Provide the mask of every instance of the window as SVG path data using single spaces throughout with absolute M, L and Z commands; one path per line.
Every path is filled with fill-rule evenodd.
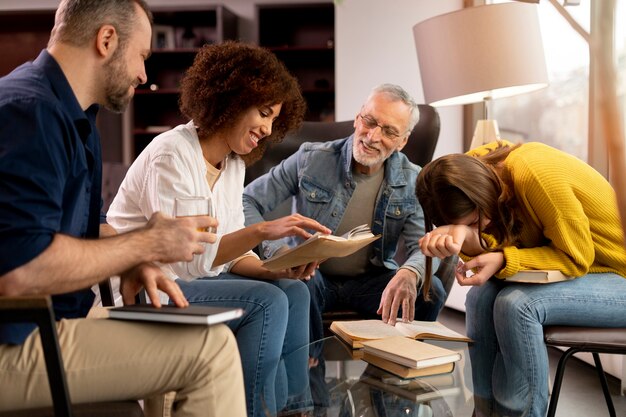
M 617 77 L 618 97 L 621 105 L 622 123 L 623 129 L 626 129 L 626 0 L 618 0 L 616 7 L 615 30 L 615 55 L 617 63 Z
M 587 161 L 589 64 L 588 44 L 569 24 L 549 2 L 543 1 L 538 4 L 539 17 L 550 84 L 547 88 L 531 93 L 493 101 L 491 111 L 494 119 L 498 121 L 502 138 L 514 141 L 540 141 L 567 152 Z M 590 0 L 582 0 L 579 6 L 566 7 L 568 11 L 585 30 L 589 31 L 590 21 Z M 493 3 L 502 3 L 502 0 L 497 0 Z

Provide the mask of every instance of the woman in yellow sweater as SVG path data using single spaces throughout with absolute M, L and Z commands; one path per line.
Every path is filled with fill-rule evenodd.
M 549 368 L 546 347 L 543 341 L 543 325 L 565 325 L 626 327 L 626 252 L 614 191 L 608 182 L 590 166 L 570 155 L 540 143 L 516 145 L 501 141 L 478 148 L 466 154 L 453 154 L 442 157 L 425 166 L 418 178 L 416 192 L 425 213 L 427 227 L 438 225 L 420 240 L 421 249 L 429 258 L 459 254 L 466 262 L 457 269 L 456 278 L 460 285 L 473 285 L 466 298 L 466 322 L 468 335 L 475 341 L 470 348 L 477 415 L 499 415 L 544 417 L 547 409 Z M 504 279 L 523 269 L 556 269 L 577 279 L 544 285 L 507 283 Z M 429 290 L 427 277 L 424 291 Z

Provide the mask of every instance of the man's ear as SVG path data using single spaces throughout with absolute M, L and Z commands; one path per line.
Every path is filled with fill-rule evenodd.
M 98 31 L 96 39 L 96 49 L 101 57 L 106 58 L 110 57 L 114 52 L 119 45 L 119 39 L 115 28 L 111 25 L 103 25 Z
M 401 151 L 404 147 L 407 144 L 408 140 L 410 134 L 407 134 L 397 146 L 396 149 L 397 151 Z

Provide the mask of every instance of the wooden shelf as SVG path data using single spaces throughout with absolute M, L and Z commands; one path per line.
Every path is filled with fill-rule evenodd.
M 237 16 L 222 5 L 212 5 L 208 6 L 188 6 L 156 7 L 152 8 L 154 20 L 152 55 L 146 62 L 147 83 L 135 90 L 135 96 L 131 103 L 125 129 L 129 133 L 131 145 L 124 148 L 132 153 L 124 157 L 125 162 L 132 162 L 153 137 L 172 127 L 187 121 L 179 112 L 178 105 L 180 81 L 186 71 L 192 64 L 196 54 L 203 44 L 222 43 L 225 39 L 237 39 Z
M 298 80 L 304 97 L 307 102 L 307 120 L 334 119 L 335 84 L 334 14 L 334 5 L 330 3 L 313 3 L 291 4 L 257 5 L 257 12 L 260 45 L 272 51 L 287 67 Z
M 2 50 L 2 59 L 0 62 L 0 76 L 4 76 L 20 65 L 27 61 L 35 59 L 41 50 L 45 49 L 54 23 L 54 10 L 43 10 L 39 11 L 6 11 L 0 12 L 0 50 Z

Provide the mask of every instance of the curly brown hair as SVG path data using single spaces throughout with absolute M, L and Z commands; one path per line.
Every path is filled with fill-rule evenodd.
M 288 132 L 299 127 L 302 121 L 306 107 L 298 82 L 272 52 L 260 47 L 233 41 L 228 41 L 220 44 L 205 45 L 197 54 L 192 65 L 186 72 L 181 82 L 181 93 L 179 103 L 180 111 L 187 117 L 193 120 L 199 130 L 208 135 L 230 128 L 236 124 L 249 108 L 267 105 L 271 106 L 282 103 L 282 108 L 278 117 L 273 123 L 271 135 L 259 142 L 259 146 L 249 154 L 241 156 L 248 166 L 260 159 L 269 143 L 281 141 Z

